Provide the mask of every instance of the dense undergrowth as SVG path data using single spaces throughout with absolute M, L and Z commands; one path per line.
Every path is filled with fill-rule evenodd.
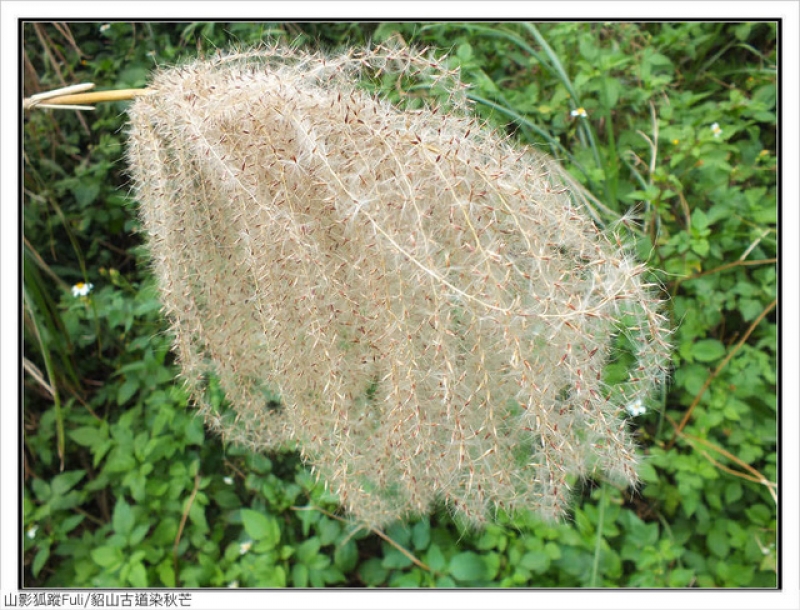
M 590 210 L 599 226 L 625 219 L 627 239 L 663 285 L 674 332 L 671 383 L 629 423 L 644 456 L 639 489 L 632 490 L 598 478 L 583 484 L 568 520 L 553 526 L 521 511 L 473 531 L 441 508 L 426 517 L 375 531 L 354 527 L 294 453 L 259 455 L 225 443 L 204 428 L 180 383 L 125 172 L 125 102 L 101 105 L 93 112 L 37 111 L 26 116 L 24 132 L 24 285 L 25 295 L 24 512 L 25 585 L 29 586 L 270 587 L 296 586 L 705 587 L 771 587 L 776 585 L 777 316 L 776 31 L 773 24 L 345 24 L 230 24 L 77 23 L 25 25 L 25 95 L 87 80 L 101 89 L 143 86 L 151 69 L 231 45 L 278 39 L 295 44 L 331 48 L 393 38 L 447 52 L 451 66 L 460 67 L 479 115 L 491 124 L 556 157 L 595 198 Z M 626 362 L 610 365 L 607 378 L 622 377 Z M 207 399 L 223 404 L 226 396 L 212 384 Z

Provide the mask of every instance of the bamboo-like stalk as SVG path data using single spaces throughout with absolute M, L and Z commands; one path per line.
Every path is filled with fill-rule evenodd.
M 104 102 L 131 100 L 139 96 L 149 94 L 151 90 L 144 88 L 97 91 L 87 92 L 95 86 L 91 83 L 84 83 L 37 94 L 23 100 L 23 109 L 28 110 L 34 108 L 48 108 L 93 110 L 95 106 L 89 105 Z

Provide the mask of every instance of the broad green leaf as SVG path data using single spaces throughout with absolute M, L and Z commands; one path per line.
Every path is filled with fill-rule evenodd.
M 316 538 L 311 538 L 298 545 L 296 551 L 296 556 L 298 561 L 308 564 L 312 564 L 319 553 L 321 543 L 319 539 L 315 537 Z
M 520 560 L 519 565 L 536 573 L 540 574 L 546 571 L 550 564 L 550 558 L 543 552 L 527 552 Z
M 709 507 L 718 510 L 722 510 L 722 501 L 718 489 L 708 489 L 705 494 L 706 501 Z
M 128 542 L 130 545 L 135 547 L 137 545 L 145 538 L 150 529 L 150 523 L 141 523 L 134 528 L 130 534 Z
M 334 555 L 334 564 L 343 572 L 349 572 L 353 570 L 357 564 L 358 560 L 358 550 L 354 540 L 348 540 L 345 544 L 337 546 Z
M 110 449 L 111 449 L 113 445 L 113 441 L 107 440 L 101 443 L 93 448 L 93 466 L 97 467 Z
M 122 406 L 136 393 L 140 386 L 139 380 L 135 378 L 129 378 L 119 387 L 116 398 L 118 405 Z
M 709 374 L 707 368 L 698 364 L 690 364 L 682 367 L 675 373 L 675 380 L 676 384 L 685 388 L 688 393 L 695 395 L 701 390 Z
M 214 501 L 223 509 L 233 509 L 241 505 L 241 501 L 234 491 L 227 489 L 222 489 L 214 492 L 213 497 Z
M 100 191 L 100 186 L 98 183 L 90 182 L 87 180 L 81 180 L 72 190 L 76 200 L 81 207 L 86 207 L 93 203 L 97 197 Z
M 705 212 L 701 209 L 697 208 L 692 212 L 691 217 L 692 228 L 696 230 L 700 231 L 707 228 L 709 224 L 708 218 Z
M 428 519 L 423 519 L 414 525 L 412 532 L 412 542 L 415 550 L 420 551 L 428 547 L 430 543 L 430 525 Z
M 658 481 L 658 475 L 653 465 L 645 461 L 639 465 L 639 475 L 642 482 L 647 483 L 654 483 Z
M 191 506 L 188 514 L 190 521 L 202 531 L 208 531 L 209 527 L 206 519 L 204 507 L 199 503 L 195 501 Z
M 771 519 L 772 513 L 762 504 L 757 504 L 746 509 L 745 513 L 753 523 L 761 525 L 767 525 Z
M 112 520 L 112 525 L 115 532 L 124 536 L 128 536 L 134 526 L 135 518 L 131 506 L 125 502 L 124 498 L 120 497 L 115 504 Z
M 334 543 L 341 533 L 341 525 L 337 522 L 327 518 L 320 522 L 319 527 L 319 533 L 321 545 L 324 546 Z
M 39 549 L 39 550 L 34 558 L 31 569 L 34 577 L 38 576 L 38 575 L 50 556 L 50 546 L 48 545 Z
M 691 249 L 698 255 L 703 257 L 707 255 L 710 249 L 710 245 L 708 240 L 700 238 L 694 238 L 691 242 Z
M 552 542 L 548 542 L 544 547 L 545 552 L 550 560 L 558 560 L 561 556 L 561 552 L 560 548 L 557 544 Z
M 85 476 L 85 470 L 77 470 L 63 473 L 54 477 L 50 485 L 53 496 L 60 496 L 67 493 L 70 490 Z
M 306 565 L 302 563 L 297 563 L 292 566 L 291 575 L 293 587 L 303 588 L 308 586 L 309 576 L 309 571 Z
M 764 304 L 759 300 L 742 298 L 739 302 L 738 307 L 745 321 L 750 322 L 758 316 L 764 308 Z
M 118 548 L 109 546 L 101 546 L 91 551 L 90 554 L 93 560 L 96 564 L 109 570 L 119 566 L 122 563 L 123 559 L 122 551 Z
M 434 543 L 430 545 L 426 554 L 425 563 L 435 572 L 440 572 L 444 570 L 446 564 L 446 560 L 441 550 L 437 544 Z
M 617 79 L 610 77 L 605 77 L 602 81 L 601 95 L 605 97 L 603 102 L 607 109 L 613 109 L 617 104 L 620 94 L 621 88 L 620 83 Z
M 421 582 L 420 573 L 417 569 L 413 571 L 394 574 L 390 581 L 389 586 L 400 588 L 415 588 L 420 586 Z
M 132 586 L 139 588 L 144 588 L 148 586 L 146 569 L 141 562 L 136 562 L 130 569 L 127 579 Z
M 174 540 L 177 535 L 179 525 L 177 520 L 173 517 L 166 517 L 161 519 L 149 539 L 149 541 L 155 545 L 161 545 L 165 546 L 169 544 L 169 542 Z
M 199 417 L 191 418 L 189 425 L 186 428 L 186 439 L 189 444 L 202 446 L 205 439 L 205 431 L 203 419 Z
M 474 552 L 468 551 L 457 554 L 451 558 L 449 565 L 449 573 L 458 580 L 463 581 L 478 581 L 486 578 L 488 571 L 482 557 Z
M 118 76 L 118 87 L 121 88 L 142 87 L 147 81 L 149 71 L 145 66 L 139 65 L 131 65 L 120 72 Z
M 677 568 L 670 572 L 669 577 L 669 587 L 685 587 L 689 586 L 695 576 L 695 571 L 691 569 Z
M 31 481 L 31 487 L 36 498 L 40 502 L 46 502 L 50 498 L 52 494 L 52 490 L 50 486 L 41 479 L 36 478 Z
M 259 586 L 267 588 L 286 588 L 286 574 L 282 566 L 271 566 L 266 576 L 262 576 Z
M 314 575 L 319 574 L 323 583 L 321 586 L 326 586 L 345 582 L 345 576 L 338 568 L 329 565 L 329 566 L 321 570 L 316 570 L 311 572 L 311 579 L 314 580 Z
M 728 504 L 734 504 L 742 497 L 743 493 L 743 489 L 741 484 L 737 481 L 732 481 L 726 485 L 724 494 L 725 502 Z
M 70 438 L 78 444 L 85 447 L 92 447 L 104 441 L 107 437 L 107 427 L 100 428 L 92 426 L 86 426 L 70 431 L 68 434 Z
M 730 544 L 727 533 L 721 529 L 717 529 L 715 528 L 710 531 L 707 537 L 706 542 L 709 549 L 715 556 L 722 558 L 726 557 L 730 551 Z
M 330 566 L 331 562 L 331 558 L 327 555 L 318 553 L 318 554 L 311 556 L 305 564 L 310 569 L 312 574 L 315 571 L 321 571 L 326 569 Z
M 274 517 L 265 515 L 260 512 L 249 509 L 242 509 L 241 514 L 242 520 L 246 533 L 255 541 L 270 540 L 273 546 L 278 544 L 280 537 L 280 530 L 277 522 Z
M 724 356 L 726 350 L 723 344 L 719 341 L 715 339 L 705 339 L 695 342 L 692 346 L 691 352 L 693 357 L 700 362 L 713 362 Z
M 412 563 L 411 559 L 406 555 L 394 547 L 390 547 L 385 553 L 382 562 L 382 566 L 388 569 L 402 569 L 411 565 Z
M 359 565 L 359 576 L 366 585 L 371 587 L 378 586 L 384 583 L 389 571 L 382 567 L 380 558 L 371 558 Z
M 70 532 L 85 519 L 85 516 L 81 514 L 77 514 L 66 518 L 64 520 L 61 524 L 60 529 L 61 533 L 65 534 Z
M 458 586 L 452 578 L 448 576 L 441 576 L 437 578 L 436 585 L 437 588 L 455 588 Z
M 411 543 L 411 530 L 408 525 L 402 522 L 396 522 L 388 527 L 385 534 L 397 544 L 405 548 Z
M 173 565 L 171 558 L 163 561 L 159 564 L 158 571 L 159 579 L 163 585 L 170 588 L 175 587 L 176 583 Z

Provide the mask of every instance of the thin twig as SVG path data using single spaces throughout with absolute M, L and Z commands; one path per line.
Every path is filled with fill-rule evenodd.
M 687 424 L 694 410 L 699 403 L 702 397 L 712 382 L 719 374 L 732 358 L 740 349 L 764 317 L 770 313 L 777 303 L 777 298 L 769 304 L 753 322 L 733 349 L 728 354 L 713 372 L 707 378 L 700 390 L 695 397 L 689 408 L 684 415 L 680 423 L 676 428 L 675 434 L 669 444 L 668 449 L 673 446 L 677 437 L 683 430 Z
M 712 269 L 697 273 L 687 277 L 678 279 L 677 283 L 681 283 L 695 279 L 729 269 L 741 266 L 752 266 L 766 264 L 773 264 L 777 262 L 777 258 L 772 258 L 768 259 L 750 260 L 739 260 L 716 267 Z
M 666 418 L 674 428 L 677 435 L 685 439 L 691 443 L 696 442 L 704 445 L 714 451 L 724 456 L 737 464 L 743 469 L 751 474 L 746 474 L 728 467 L 711 457 L 706 451 L 699 449 L 700 453 L 713 464 L 722 470 L 740 478 L 754 482 L 765 486 L 773 498 L 777 503 L 776 483 L 770 481 L 760 472 L 752 466 L 733 454 L 713 443 L 707 440 L 686 433 L 678 429 L 678 425 L 667 414 Z
M 49 394 L 51 399 L 55 397 L 55 392 L 51 384 L 47 381 L 39 368 L 31 361 L 23 356 L 23 368 L 37 383 L 37 384 Z
M 417 558 L 409 551 L 390 538 L 380 530 L 374 527 L 364 526 L 394 547 L 409 559 L 416 565 L 431 573 L 431 568 Z M 316 510 L 329 517 L 346 524 L 351 524 L 351 522 L 319 507 L 315 506 L 309 506 L 303 507 L 291 506 L 291 510 L 299 511 Z
M 775 484 L 772 482 L 762 478 L 747 474 L 726 466 L 711 456 L 706 450 L 698 449 L 701 454 L 717 468 L 734 476 L 753 482 L 764 485 L 768 490 L 772 496 L 773 500 L 777 501 L 777 495 L 774 490 Z
M 105 521 L 91 514 L 87 511 L 79 507 L 73 507 L 73 511 L 83 516 L 97 525 L 102 526 L 106 525 L 107 521 Z
M 195 475 L 194 488 L 189 498 L 181 519 L 173 548 L 173 566 L 175 578 L 175 586 L 179 586 L 178 555 L 178 548 L 187 519 L 196 496 L 199 490 L 200 480 L 200 475 L 199 470 Z
M 370 528 L 371 531 L 393 546 L 409 559 L 416 565 L 424 569 L 429 572 L 431 572 L 431 568 L 421 561 L 416 558 L 412 553 L 401 546 L 377 528 Z

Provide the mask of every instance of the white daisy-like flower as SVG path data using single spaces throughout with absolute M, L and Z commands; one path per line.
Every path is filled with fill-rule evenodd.
M 712 124 L 710 128 L 715 138 L 717 138 L 722 134 L 722 130 L 718 123 L 714 122 L 716 123 Z
M 80 282 L 72 287 L 72 293 L 74 297 L 84 297 L 88 295 L 94 287 L 92 283 L 86 283 Z
M 109 23 L 105 23 L 100 26 L 99 31 L 102 33 L 106 32 L 111 27 Z
M 29 539 L 34 539 L 38 530 L 38 526 L 32 526 L 26 533 Z
M 633 417 L 635 417 L 644 414 L 646 411 L 646 407 L 642 403 L 642 399 L 636 399 L 635 401 L 626 406 L 626 411 Z
M 587 117 L 588 115 L 586 111 L 583 107 L 580 107 L 576 109 L 571 111 L 571 116 L 576 117 Z
M 239 584 L 238 580 L 233 580 L 228 586 L 228 588 L 239 588 Z
M 230 476 L 225 476 L 223 479 L 224 483 L 228 485 L 232 485 L 233 483 L 234 482 L 232 477 Z
M 240 542 L 240 546 L 239 550 L 241 556 L 245 554 L 249 551 L 252 546 L 253 542 L 248 540 L 248 541 L 241 543 Z

